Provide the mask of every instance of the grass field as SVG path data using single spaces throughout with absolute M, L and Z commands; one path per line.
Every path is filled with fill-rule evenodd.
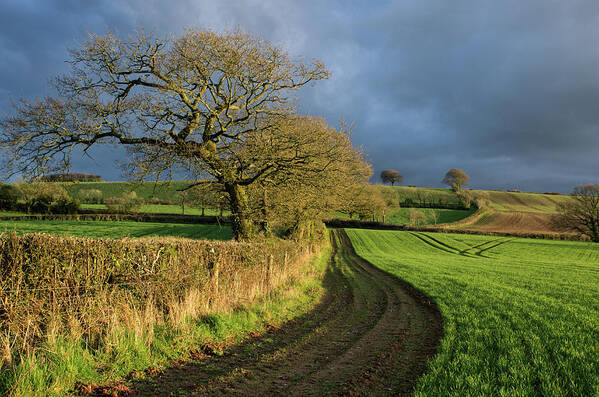
M 63 183 L 63 185 L 71 197 L 76 198 L 80 198 L 79 193 L 81 190 L 94 189 L 100 190 L 104 198 L 120 196 L 125 192 L 131 191 L 135 191 L 139 198 L 148 199 L 152 197 L 156 197 L 163 200 L 167 200 L 172 199 L 177 191 L 189 185 L 187 181 L 173 181 L 171 182 L 160 182 L 156 183 L 152 182 L 89 182 Z
M 148 213 L 171 214 L 175 214 L 179 215 L 183 213 L 180 205 L 171 205 L 149 204 L 140 206 L 137 212 Z M 202 209 L 185 206 L 184 215 L 202 215 Z M 108 209 L 104 204 L 82 204 L 80 208 L 87 209 Z M 207 216 L 215 216 L 220 215 L 220 211 L 216 209 L 206 208 L 204 214 Z M 223 215 L 228 215 L 229 211 L 223 211 Z
M 455 222 L 463 219 L 471 215 L 475 212 L 475 209 L 467 210 L 436 209 L 423 208 L 419 209 L 411 208 L 401 208 L 391 213 L 385 220 L 388 223 L 398 225 L 410 225 L 409 211 L 414 210 L 422 211 L 426 216 L 425 224 L 439 224 Z M 437 218 L 435 222 L 433 214 L 436 214 Z
M 394 196 L 400 202 L 402 202 L 409 198 L 416 202 L 420 202 L 424 197 L 428 201 L 438 202 L 440 199 L 450 205 L 456 205 L 461 203 L 457 195 L 451 189 L 441 188 L 414 187 L 404 186 L 398 186 L 378 185 L 378 187 L 386 197 L 391 198 Z
M 13 216 L 25 216 L 29 214 L 27 214 L 23 212 L 9 211 L 0 211 L 0 216 L 6 217 Z
M 599 245 L 589 243 L 503 238 L 483 236 L 383 231 L 347 230 L 357 253 L 375 265 L 410 283 L 436 301 L 443 315 L 445 332 L 438 354 L 417 386 L 416 396 L 445 395 L 562 396 L 566 395 L 599 396 Z
M 21 234 L 32 233 L 44 233 L 62 235 L 68 235 L 80 237 L 107 238 L 161 236 L 171 236 L 197 239 L 228 240 L 232 238 L 232 233 L 229 226 L 198 224 L 181 224 L 123 221 L 75 221 L 41 220 L 19 220 L 17 221 L 0 221 L 0 232 L 16 232 Z

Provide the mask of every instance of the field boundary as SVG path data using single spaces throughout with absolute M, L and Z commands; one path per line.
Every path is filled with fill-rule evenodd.
M 384 230 L 407 231 L 464 234 L 491 236 L 513 237 L 526 238 L 556 240 L 579 241 L 585 241 L 581 237 L 572 234 L 558 233 L 529 233 L 501 232 L 483 231 L 464 229 L 456 229 L 445 227 L 411 226 L 403 225 L 394 225 L 377 222 L 353 220 L 332 219 L 325 221 L 326 226 L 332 228 L 350 228 L 361 229 Z

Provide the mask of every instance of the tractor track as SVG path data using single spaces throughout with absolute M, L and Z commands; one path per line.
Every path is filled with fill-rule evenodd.
M 326 292 L 322 300 L 313 311 L 270 332 L 227 350 L 222 357 L 206 356 L 181 363 L 166 370 L 156 378 L 133 383 L 134 395 L 170 396 L 175 395 L 289 395 L 294 396 L 327 395 L 409 395 L 426 367 L 428 360 L 435 355 L 443 332 L 442 318 L 436 305 L 423 294 L 406 283 L 371 265 L 356 254 L 344 230 L 333 230 L 330 234 L 334 250 L 324 281 Z

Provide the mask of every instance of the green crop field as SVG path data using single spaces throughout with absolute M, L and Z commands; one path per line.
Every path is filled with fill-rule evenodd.
M 411 224 L 409 215 L 410 211 L 415 210 L 423 212 L 426 217 L 424 224 L 432 225 L 433 224 L 439 224 L 455 222 L 463 219 L 471 215 L 476 211 L 474 208 L 470 210 L 435 209 L 426 208 L 401 208 L 394 211 L 385 219 L 386 223 L 398 225 L 407 225 Z M 435 222 L 433 214 L 436 214 L 437 218 Z
M 76 221 L 42 220 L 28 220 L 8 221 L 0 221 L 0 232 L 15 232 L 20 234 L 33 233 L 43 233 L 81 237 L 102 238 L 139 237 L 156 236 L 165 236 L 182 237 L 195 239 L 228 240 L 233 237 L 229 226 L 198 224 L 182 224 L 124 221 Z
M 146 213 L 171 214 L 182 214 L 182 209 L 180 205 L 147 204 L 140 206 L 137 212 Z M 185 206 L 184 215 L 202 215 L 202 210 L 194 207 Z M 103 204 L 81 204 L 81 209 L 107 209 L 107 206 Z M 220 215 L 220 211 L 216 209 L 206 208 L 204 214 L 207 216 L 215 216 Z M 229 211 L 223 211 L 223 215 L 229 215 Z
M 566 395 L 599 396 L 599 244 L 452 234 L 354 230 L 349 228 L 348 233 L 358 254 L 377 266 L 399 277 L 425 293 L 439 305 L 444 319 L 444 334 L 438 354 L 418 384 L 416 394 L 421 396 L 446 395 L 562 396 Z

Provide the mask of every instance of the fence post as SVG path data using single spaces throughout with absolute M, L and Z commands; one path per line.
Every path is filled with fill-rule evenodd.
M 272 284 L 272 269 L 273 261 L 274 259 L 272 254 L 270 254 L 270 255 L 267 262 L 267 287 L 269 292 Z

